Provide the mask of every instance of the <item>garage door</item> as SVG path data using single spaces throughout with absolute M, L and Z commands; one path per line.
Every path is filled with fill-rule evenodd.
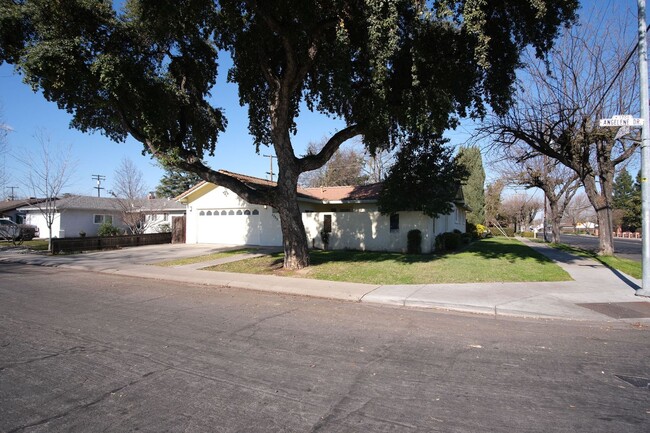
M 275 241 L 279 234 L 279 244 L 281 244 L 281 233 L 278 220 L 269 212 L 261 212 L 256 209 L 204 209 L 199 211 L 197 239 L 201 243 L 212 243 L 242 245 L 267 245 L 266 240 L 270 238 Z M 261 233 L 264 229 L 268 233 Z

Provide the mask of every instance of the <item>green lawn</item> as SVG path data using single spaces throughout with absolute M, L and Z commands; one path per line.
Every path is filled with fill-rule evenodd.
M 0 246 L 14 248 L 18 248 L 25 247 L 37 251 L 48 251 L 48 240 L 46 239 L 43 240 L 39 239 L 33 239 L 35 240 L 25 241 L 20 245 L 15 246 L 10 242 L 4 241 L 0 241 Z
M 444 255 L 409 255 L 394 253 L 348 251 L 311 251 L 311 267 L 301 271 L 286 271 L 282 269 L 282 253 L 210 267 L 208 270 L 257 274 L 271 274 L 327 280 L 355 282 L 374 284 L 412 284 L 494 282 L 566 281 L 571 279 L 569 275 L 553 262 L 516 240 L 504 238 L 491 238 L 476 242 L 462 252 Z

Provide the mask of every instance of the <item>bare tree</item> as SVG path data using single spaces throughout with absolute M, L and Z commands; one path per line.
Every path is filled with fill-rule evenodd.
M 366 183 L 367 179 L 363 172 L 364 162 L 364 154 L 352 147 L 341 147 L 335 152 L 330 160 L 324 165 L 317 169 L 303 173 L 300 179 L 300 183 L 308 187 L 335 186 L 360 185 Z M 310 142 L 307 149 L 307 155 L 313 155 L 318 154 L 326 143 L 326 140 L 318 144 Z
M 533 152 L 521 145 L 515 145 L 499 149 L 502 155 L 501 163 L 496 165 L 503 176 L 509 183 L 530 188 L 538 188 L 542 190 L 545 196 L 549 215 L 548 219 L 551 223 L 552 242 L 560 243 L 561 221 L 565 210 L 580 187 L 579 176 L 572 170 L 545 155 Z
M 577 226 L 582 223 L 586 226 L 592 225 L 596 220 L 596 216 L 593 208 L 587 196 L 583 193 L 575 196 L 565 210 L 565 216 L 564 221 L 569 224 L 577 231 Z
M 362 169 L 369 183 L 378 183 L 383 181 L 386 177 L 395 161 L 395 152 L 387 150 L 383 150 L 377 149 L 374 155 L 366 151 L 364 155 L 364 164 Z
M 524 231 L 528 230 L 532 224 L 536 215 L 543 207 L 542 203 L 538 200 L 525 194 L 516 194 L 505 198 L 501 206 L 501 213 L 514 228 L 514 232 Z
M 491 117 L 480 131 L 490 136 L 497 145 L 503 147 L 526 145 L 532 150 L 532 154 L 543 154 L 571 169 L 578 177 L 597 216 L 599 228 L 600 254 L 613 255 L 612 190 L 616 167 L 631 158 L 639 144 L 637 132 L 598 127 L 598 119 L 621 113 L 636 113 L 638 109 L 638 91 L 637 70 L 627 56 L 630 51 L 625 26 L 617 25 L 602 26 L 595 29 L 584 23 L 567 31 L 550 54 L 547 63 L 528 59 L 525 74 L 526 89 L 520 89 L 515 106 L 504 117 Z M 530 153 L 523 153 L 516 159 L 519 164 L 529 158 Z
M 56 205 L 57 199 L 63 190 L 68 184 L 77 162 L 72 159 L 72 150 L 70 145 L 64 146 L 53 146 L 48 135 L 42 130 L 37 132 L 34 136 L 39 145 L 39 150 L 37 154 L 24 155 L 17 157 L 28 169 L 27 183 L 32 196 L 43 199 L 34 204 L 42 216 L 47 227 L 49 240 L 48 249 L 52 251 L 52 227 L 55 221 L 57 213 L 62 213 L 65 209 L 57 209 Z
M 112 194 L 118 197 L 130 199 L 136 199 L 145 198 L 147 194 L 147 185 L 144 183 L 142 171 L 138 168 L 132 160 L 128 158 L 122 158 L 120 165 L 114 172 L 115 180 L 113 184 Z
M 141 234 L 145 232 L 149 224 L 149 220 L 146 216 L 152 213 L 147 204 L 147 188 L 144 182 L 142 172 L 129 158 L 123 158 L 119 167 L 114 171 L 115 180 L 113 184 L 113 190 L 109 192 L 116 198 L 116 202 L 119 209 L 122 222 L 126 225 L 131 234 Z

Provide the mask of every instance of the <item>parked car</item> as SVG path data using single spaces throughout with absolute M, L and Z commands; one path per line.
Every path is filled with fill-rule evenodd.
M 18 224 L 18 225 L 21 230 L 21 232 L 23 240 L 31 240 L 36 237 L 40 237 L 40 230 L 37 225 L 25 224 Z
M 5 240 L 10 241 L 22 238 L 21 237 L 21 228 L 17 224 L 12 221 L 8 219 L 0 219 L 0 240 Z
M 15 240 L 19 239 L 24 240 L 31 240 L 35 237 L 40 237 L 40 230 L 36 225 L 26 224 L 17 224 L 10 220 L 5 218 L 6 219 L 0 219 L 0 240 Z

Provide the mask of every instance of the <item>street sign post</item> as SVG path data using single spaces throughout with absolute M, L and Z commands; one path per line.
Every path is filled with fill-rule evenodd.
M 641 183 L 642 191 L 642 286 L 636 291 L 636 295 L 650 297 L 650 236 L 645 235 L 650 232 L 650 199 L 647 181 L 648 172 L 650 169 L 650 149 L 647 144 L 650 140 L 650 135 L 648 129 L 648 122 L 643 122 L 648 116 L 647 102 L 643 102 L 648 100 L 648 95 L 647 60 L 643 60 L 647 58 L 647 52 L 645 46 L 645 41 L 639 41 L 639 46 L 641 58 L 640 63 L 645 65 L 646 70 L 641 72 L 641 112 L 642 118 L 635 118 L 630 115 L 615 115 L 610 118 L 604 118 L 599 120 L 600 127 L 620 127 L 626 131 L 619 131 L 617 138 L 624 135 L 629 132 L 630 127 L 641 127 L 642 131 L 641 157 L 642 167 Z M 641 23 L 639 27 L 645 29 L 645 19 L 642 25 Z

